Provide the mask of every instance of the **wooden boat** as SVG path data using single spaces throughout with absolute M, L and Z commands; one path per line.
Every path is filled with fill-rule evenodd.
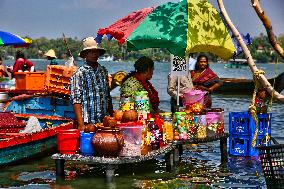
M 222 82 L 223 80 L 223 85 L 218 89 L 214 91 L 214 93 L 229 94 L 252 94 L 254 90 L 254 84 L 253 80 L 247 79 L 226 78 L 221 78 Z M 275 79 L 274 89 L 279 93 L 284 89 L 284 72 L 283 72 L 275 78 L 271 78 L 267 80 L 271 83 L 272 87 Z
M 240 68 L 247 67 L 248 65 L 247 60 L 245 59 L 230 59 L 229 62 L 225 63 L 224 68 Z
M 18 162 L 24 160 L 26 160 L 38 155 L 42 155 L 53 152 L 56 148 L 56 136 L 59 130 L 69 129 L 73 128 L 73 122 L 71 119 L 56 117 L 58 116 L 43 116 L 31 114 L 14 114 L 10 112 L 0 112 L 0 165 L 4 165 Z M 24 129 L 26 125 L 24 121 L 28 120 L 32 116 L 36 117 L 39 122 L 42 129 L 36 132 L 24 133 L 19 131 Z
M 6 112 L 22 113 L 27 114 L 47 115 L 48 116 L 56 116 L 74 119 L 75 117 L 74 110 L 73 112 L 73 107 L 68 98 L 62 98 L 54 96 L 45 95 L 37 94 L 23 94 L 7 99 L 5 105 L 2 110 Z

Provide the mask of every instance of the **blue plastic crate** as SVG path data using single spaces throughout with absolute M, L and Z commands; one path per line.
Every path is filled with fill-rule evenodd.
M 272 113 L 267 113 L 269 114 L 258 114 L 258 119 L 259 125 L 258 130 L 259 128 L 258 134 L 260 135 L 264 135 L 268 132 L 269 135 L 271 135 L 271 123 Z M 250 114 L 250 119 L 249 123 L 250 123 L 249 129 L 250 131 L 248 132 L 252 133 L 252 135 L 254 134 L 256 127 L 256 126 L 253 119 L 251 115 Z
M 229 153 L 230 155 L 243 156 L 248 156 L 249 152 L 248 153 L 249 148 L 250 138 L 246 136 L 241 137 L 237 136 L 230 135 L 229 140 Z
M 229 140 L 229 153 L 230 155 L 241 156 L 258 156 L 258 149 L 254 147 L 252 147 L 253 136 L 244 136 L 234 135 L 230 135 Z M 256 146 L 258 146 L 261 144 L 262 140 L 265 136 L 266 135 L 258 135 L 256 142 Z M 268 145 L 272 144 L 269 141 Z
M 230 134 L 242 136 L 253 136 L 256 128 L 254 121 L 251 115 L 247 112 L 230 112 L 229 115 L 229 130 Z M 271 135 L 271 120 L 272 114 L 270 113 L 268 114 L 258 114 L 259 127 L 259 131 L 258 134 L 260 135 L 264 135 L 268 132 L 269 135 Z
M 249 114 L 246 112 L 230 112 L 229 115 L 229 133 L 234 135 L 236 134 L 242 136 L 249 135 L 249 118 Z

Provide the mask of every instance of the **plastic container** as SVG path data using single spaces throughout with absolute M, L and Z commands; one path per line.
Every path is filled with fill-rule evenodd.
M 174 133 L 172 117 L 172 113 L 170 112 L 166 112 L 164 113 L 160 113 L 160 116 L 162 120 L 163 124 L 163 140 L 165 143 L 169 143 L 169 142 L 173 141 L 174 137 Z
M 256 126 L 254 121 L 251 115 L 247 112 L 230 112 L 229 115 L 229 133 L 232 134 L 240 136 L 253 136 L 256 129 Z M 258 130 L 259 128 L 258 135 L 265 135 L 267 132 L 270 136 L 271 134 L 271 121 L 272 115 L 273 114 L 270 113 L 266 114 L 258 114 L 258 119 L 259 125 Z
M 3 109 L 5 105 L 6 104 L 1 102 L 2 101 L 4 101 L 8 99 L 8 93 L 4 92 L 0 92 L 0 112 L 2 112 Z
M 134 99 L 131 97 L 121 97 L 120 100 L 120 104 L 119 102 L 120 109 L 124 111 L 129 110 L 133 110 L 135 109 L 134 104 L 135 106 Z
M 141 156 L 141 152 L 142 136 L 143 125 L 142 125 L 138 123 L 133 123 L 135 124 L 120 124 L 119 126 L 124 139 L 124 145 L 120 153 L 120 156 L 127 156 L 132 157 L 137 156 Z
M 46 72 L 45 89 L 49 91 L 50 92 L 64 94 L 70 94 L 70 79 L 73 74 L 77 69 L 77 67 L 76 66 L 72 66 L 68 67 L 69 66 L 55 65 L 48 65 L 47 68 Z
M 215 133 L 220 134 L 224 133 L 224 110 L 222 109 L 210 109 L 206 114 L 206 118 L 208 129 L 214 132 Z
M 17 72 L 13 75 L 15 75 L 16 83 L 16 89 L 19 90 L 44 90 L 45 80 L 45 73 L 43 72 Z
M 92 139 L 95 133 L 93 132 L 88 133 L 84 132 L 81 132 L 80 135 L 80 151 L 82 155 L 89 156 L 93 156 L 95 154 L 93 145 L 92 144 Z
M 199 90 L 190 90 L 184 93 L 185 102 L 184 100 L 185 105 L 191 105 L 197 103 L 202 104 L 203 106 L 204 102 L 204 99 L 206 92 Z
M 59 153 L 64 154 L 74 154 L 78 151 L 79 147 L 79 143 L 80 131 L 77 129 L 71 129 L 67 130 L 59 130 L 57 137 L 58 147 Z
M 257 148 L 256 147 L 252 147 L 252 137 L 246 136 L 230 135 L 229 140 L 229 153 L 230 155 L 239 156 L 258 156 L 259 153 Z M 256 145 L 257 147 L 260 143 L 261 145 L 262 137 L 263 136 L 259 136 L 256 141 Z
M 273 140 L 274 144 L 272 145 L 264 146 L 262 145 L 257 147 L 259 151 L 259 155 L 261 162 L 263 174 L 265 178 L 266 184 L 268 189 L 274 189 L 283 188 L 284 180 L 284 144 L 279 144 L 277 141 Z
M 175 136 L 175 140 L 187 140 L 188 138 L 188 131 L 186 125 L 186 113 L 184 112 L 175 112 L 173 119 L 174 123 L 174 128 L 176 132 Z

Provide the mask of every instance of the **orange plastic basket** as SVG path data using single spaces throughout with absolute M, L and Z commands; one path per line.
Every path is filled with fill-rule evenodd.
M 45 73 L 43 72 L 17 72 L 13 75 L 15 75 L 16 83 L 16 89 L 19 90 L 44 90 L 45 78 Z
M 48 67 L 47 65 L 46 78 L 45 89 L 49 92 L 63 94 L 70 94 L 70 79 L 73 74 L 77 69 L 77 67 L 73 66 L 74 67 L 70 67 L 59 65 L 49 65 Z

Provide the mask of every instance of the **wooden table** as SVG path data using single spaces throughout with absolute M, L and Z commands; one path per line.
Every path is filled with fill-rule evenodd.
M 158 150 L 154 150 L 150 152 L 146 155 L 135 157 L 108 157 L 88 156 L 84 156 L 80 154 L 71 154 L 73 155 L 59 154 L 59 153 L 52 155 L 52 159 L 56 160 L 55 161 L 56 171 L 56 179 L 64 179 L 65 175 L 64 171 L 64 167 L 65 161 L 72 161 L 76 163 L 93 164 L 98 164 L 102 166 L 106 171 L 106 178 L 109 183 L 113 180 L 115 169 L 117 169 L 118 165 L 125 164 L 131 164 L 155 159 L 161 155 L 165 155 L 166 165 L 168 171 L 172 170 L 175 165 L 179 162 L 180 156 L 183 152 L 183 145 L 190 144 L 195 144 L 211 142 L 220 140 L 221 160 L 222 163 L 227 163 L 228 159 L 227 144 L 227 139 L 229 135 L 228 133 L 224 133 L 224 134 L 212 136 L 209 136 L 203 139 L 192 139 L 181 141 L 176 141 Z

